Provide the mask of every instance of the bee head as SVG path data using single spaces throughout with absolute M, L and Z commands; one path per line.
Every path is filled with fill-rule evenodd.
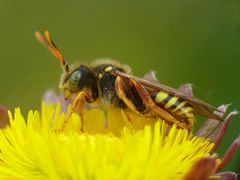
M 93 86 L 95 85 L 95 81 L 96 79 L 94 74 L 90 68 L 84 65 L 81 65 L 76 68 L 70 73 L 69 74 L 63 73 L 63 75 L 61 79 L 59 87 L 60 87 L 61 91 L 63 91 L 65 99 L 67 99 L 73 94 L 75 94 L 83 90 L 86 90 L 91 91 Z

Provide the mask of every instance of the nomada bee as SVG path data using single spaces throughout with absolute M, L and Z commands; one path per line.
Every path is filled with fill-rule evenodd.
M 82 132 L 83 130 L 83 105 L 86 101 L 88 103 L 101 102 L 106 106 L 116 107 L 121 109 L 128 110 L 139 113 L 146 116 L 155 116 L 165 120 L 170 124 L 176 124 L 178 127 L 183 128 L 191 129 L 194 123 L 196 114 L 217 120 L 222 121 L 222 117 L 214 113 L 214 111 L 220 111 L 207 103 L 194 97 L 185 94 L 177 90 L 162 84 L 151 81 L 131 75 L 131 72 L 129 67 L 113 61 L 97 61 L 91 65 L 87 66 L 82 64 L 74 68 L 70 68 L 63 56 L 51 38 L 49 32 L 45 31 L 43 37 L 38 31 L 35 34 L 38 40 L 55 56 L 62 66 L 63 74 L 60 83 L 60 88 L 64 95 L 65 99 L 68 99 L 71 95 L 75 97 L 72 103 L 72 109 L 66 116 L 63 127 L 59 131 L 64 130 L 70 115 L 74 112 L 78 111 L 82 121 Z

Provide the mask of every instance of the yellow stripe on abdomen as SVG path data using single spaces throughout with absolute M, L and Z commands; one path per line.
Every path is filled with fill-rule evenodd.
M 179 110 L 176 114 L 178 115 L 187 114 L 191 112 L 193 112 L 193 108 L 189 106 L 185 107 L 183 107 L 180 109 Z
M 173 113 L 177 111 L 181 108 L 185 106 L 187 103 L 187 101 L 182 101 L 179 105 L 175 106 L 177 107 L 175 108 L 170 112 L 174 112 Z
M 169 96 L 168 94 L 162 91 L 158 92 L 155 98 L 155 102 L 160 103 Z
M 175 108 L 179 105 L 180 101 L 179 103 L 179 98 L 175 96 L 169 95 L 169 94 L 162 91 L 161 91 L 157 93 L 155 98 L 155 102 L 161 105 L 161 107 L 165 107 L 163 108 L 171 110 L 170 109 L 170 108 L 174 109 Z
M 185 124 L 187 125 L 185 126 L 191 128 L 193 125 L 195 121 L 195 115 L 193 107 L 189 105 L 185 104 L 184 106 L 179 109 L 179 110 L 175 112 L 175 114 L 177 118 L 178 119 Z
M 162 91 L 155 93 L 155 97 L 154 95 L 152 96 L 154 99 L 157 105 L 163 108 L 167 111 L 172 114 L 180 124 L 182 124 L 181 127 L 190 129 L 193 125 L 195 120 L 195 115 L 194 110 L 190 103 L 180 97 L 174 96 Z
M 178 97 L 173 97 L 165 104 L 164 108 L 168 109 L 169 108 L 177 103 L 178 99 Z

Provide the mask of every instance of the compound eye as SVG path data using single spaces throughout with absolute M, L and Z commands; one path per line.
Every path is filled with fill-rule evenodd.
M 74 92 L 76 92 L 78 89 L 78 85 L 81 77 L 81 73 L 80 71 L 76 71 L 72 73 L 69 78 L 68 83 L 69 89 Z

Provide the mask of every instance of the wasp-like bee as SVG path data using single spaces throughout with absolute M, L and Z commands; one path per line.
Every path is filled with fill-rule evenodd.
M 141 78 L 136 77 L 131 75 L 130 68 L 113 61 L 98 61 L 88 66 L 82 64 L 74 68 L 70 68 L 59 50 L 49 35 L 48 31 L 45 32 L 43 37 L 38 31 L 35 34 L 37 38 L 58 60 L 60 62 L 64 72 L 60 82 L 60 88 L 64 94 L 66 100 L 67 99 L 74 94 L 74 98 L 72 106 L 72 110 L 66 117 L 64 126 L 65 128 L 68 118 L 72 112 L 77 111 L 80 113 L 81 119 L 83 119 L 82 109 L 85 102 L 89 103 L 100 102 L 105 105 L 122 109 L 126 109 L 146 115 L 146 116 L 153 115 L 165 120 L 170 124 L 175 123 L 178 127 L 190 129 L 192 128 L 195 120 L 195 114 L 197 114 L 221 121 L 223 118 L 214 113 L 217 109 L 205 102 L 193 97 L 184 94 L 170 87 Z

